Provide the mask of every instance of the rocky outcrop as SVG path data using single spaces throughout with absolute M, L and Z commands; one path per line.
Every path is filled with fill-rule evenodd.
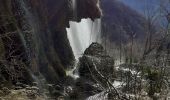
M 101 44 L 96 43 L 92 43 L 85 51 L 83 55 L 79 60 L 79 72 L 80 78 L 77 80 L 76 85 L 77 88 L 79 92 L 84 93 L 80 95 L 83 97 L 88 97 L 95 94 L 100 92 L 104 90 L 100 87 L 107 87 L 106 80 L 107 79 L 113 81 L 114 76 L 115 78 L 114 71 L 114 61 L 111 57 L 107 55 L 104 49 Z
M 114 74 L 114 62 L 113 58 L 112 58 L 106 54 L 106 53 L 104 49 L 101 44 L 96 43 L 92 43 L 85 51 L 83 57 L 80 58 L 79 73 L 81 78 L 82 77 L 86 79 L 90 79 L 94 80 L 93 77 L 93 76 L 98 79 L 102 82 L 101 75 L 107 78 L 113 78 Z

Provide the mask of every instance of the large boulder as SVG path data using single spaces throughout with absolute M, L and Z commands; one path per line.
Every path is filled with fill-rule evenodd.
M 80 78 L 84 78 L 85 79 L 90 80 L 95 83 L 96 83 L 96 81 L 100 82 L 103 86 L 107 85 L 104 83 L 106 83 L 106 79 L 111 80 L 113 80 L 114 76 L 114 62 L 113 58 L 106 54 L 105 50 L 104 49 L 101 44 L 96 43 L 92 43 L 85 51 L 83 57 L 80 58 L 79 66 L 79 70 Z
M 107 88 L 106 80 L 107 81 L 114 81 L 112 80 L 114 77 L 114 60 L 108 55 L 106 53 L 102 45 L 101 45 L 97 43 L 92 43 L 85 51 L 83 55 L 79 60 L 79 65 L 78 63 L 79 71 L 80 78 L 76 80 L 76 84 L 77 92 L 82 94 L 77 95 L 79 99 L 86 98 L 90 96 L 92 96 L 101 92 L 104 91 L 102 87 Z

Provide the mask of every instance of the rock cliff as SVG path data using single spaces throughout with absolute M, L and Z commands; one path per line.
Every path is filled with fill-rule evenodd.
M 43 74 L 49 82 L 55 83 L 56 82 L 63 79 L 66 75 L 65 76 L 65 71 L 69 66 L 73 64 L 74 58 L 71 47 L 68 40 L 67 36 L 66 27 L 69 27 L 69 20 L 72 20 L 78 21 L 83 18 L 87 18 L 88 17 L 92 19 L 97 18 L 101 15 L 100 10 L 97 5 L 98 1 L 96 0 L 78 0 L 78 7 L 84 7 L 80 8 L 83 12 L 77 14 L 78 16 L 77 20 L 73 19 L 73 11 L 71 7 L 73 1 L 69 0 L 19 0 L 21 1 L 15 0 L 1 0 L 0 3 L 0 28 L 1 40 L 0 38 L 1 44 L 1 58 L 9 63 L 13 61 L 21 62 L 25 65 L 24 69 L 28 77 L 30 72 L 39 75 L 39 72 Z M 14 82 L 19 81 L 28 82 L 32 79 L 25 77 L 25 72 L 21 77 L 11 81 Z M 9 81 L 11 75 L 5 74 L 4 75 L 2 70 L 1 73 L 4 79 L 5 80 Z M 94 10 L 94 13 L 91 13 L 91 10 Z M 8 70 L 8 67 L 5 67 L 5 70 Z M 17 67 L 13 69 L 17 71 Z M 1 64 L 6 65 L 4 62 Z M 18 66 L 20 66 L 19 62 Z

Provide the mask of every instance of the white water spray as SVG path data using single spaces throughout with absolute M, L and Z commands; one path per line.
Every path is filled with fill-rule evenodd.
M 83 53 L 88 46 L 93 42 L 99 42 L 100 44 L 100 31 L 101 21 L 100 19 L 96 19 L 94 22 L 90 19 L 82 19 L 80 23 L 70 21 L 70 28 L 67 28 L 67 33 L 69 41 L 76 59 L 77 59 L 82 56 Z
M 70 24 L 70 28 L 65 29 L 67 30 L 67 36 L 69 40 L 71 46 L 75 57 L 76 59 L 77 60 L 78 60 L 78 58 L 82 56 L 86 48 L 93 42 L 99 42 L 100 44 L 101 40 L 100 42 L 101 25 L 101 19 L 97 19 L 94 21 L 93 21 L 90 19 L 82 19 L 79 23 L 77 22 L 70 21 L 69 24 Z M 77 69 L 77 61 L 76 61 L 75 65 L 73 69 L 69 70 L 65 73 L 68 73 L 66 74 L 76 79 L 80 76 L 79 75 Z M 72 3 L 73 15 L 76 21 L 77 17 L 77 0 L 72 0 Z
M 100 33 L 101 25 L 101 19 L 96 19 L 94 22 L 90 19 L 82 19 L 80 23 L 70 21 L 70 28 L 67 28 L 67 35 L 71 46 L 75 57 L 77 61 L 78 59 L 78 58 L 82 56 L 86 48 L 88 48 L 91 43 L 94 42 L 100 42 L 98 43 L 102 42 L 100 40 L 100 35 L 101 31 Z M 68 71 L 67 70 L 67 75 L 68 75 L 76 79 L 79 77 L 77 69 L 77 64 L 75 64 L 74 68 Z

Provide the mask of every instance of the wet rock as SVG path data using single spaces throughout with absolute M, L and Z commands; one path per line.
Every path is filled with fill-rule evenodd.
M 4 84 L 0 84 L 0 88 L 1 90 L 4 86 Z
M 24 88 L 22 87 L 19 86 L 15 87 L 15 90 L 19 90 Z
M 85 50 L 84 55 L 98 56 L 104 56 L 105 55 L 104 52 L 105 54 L 103 46 L 97 43 L 94 43 L 94 42 Z
M 142 90 L 141 95 L 142 97 L 143 95 L 143 97 L 148 95 L 148 93 L 146 91 Z
M 51 93 L 51 94 L 56 97 L 63 96 L 65 95 L 60 91 L 56 90 L 55 90 Z
M 91 18 L 93 21 L 96 17 L 97 18 L 101 17 L 101 11 L 99 7 L 99 0 L 77 0 L 77 9 L 78 21 L 80 21 L 82 17 L 83 18 Z
M 23 84 L 19 82 L 18 83 L 17 81 L 16 86 L 23 86 Z
M 53 88 L 56 90 L 61 91 L 63 92 L 64 90 L 64 86 L 60 85 L 57 84 L 56 86 L 55 84 Z
M 26 92 L 27 96 L 31 99 L 35 99 L 39 94 L 39 92 L 40 92 L 38 87 L 32 86 L 34 87 L 28 87 L 26 88 Z
M 11 92 L 7 87 L 3 87 L 2 90 L 3 94 L 6 95 L 10 94 Z
M 0 96 L 3 96 L 3 91 L 0 90 Z
M 55 89 L 53 85 L 51 84 L 47 84 L 49 92 L 50 93 L 52 93 Z
M 114 78 L 114 62 L 113 58 L 112 58 L 105 53 L 107 52 L 105 52 L 103 47 L 101 47 L 103 46 L 97 43 L 92 43 L 85 51 L 83 57 L 80 58 L 79 65 L 79 71 L 80 77 L 84 78 L 89 80 L 89 79 L 94 82 L 95 82 L 96 79 L 104 84 L 106 80 L 103 80 L 102 76 L 108 79 L 110 79 Z
M 91 96 L 101 92 L 103 90 L 95 86 L 95 83 L 92 82 L 85 79 L 81 79 L 81 78 L 77 80 L 76 85 L 76 91 L 75 95 L 77 92 L 77 96 L 79 99 L 82 98 Z
M 78 94 L 78 96 L 81 97 L 79 98 L 92 96 L 99 93 L 103 91 L 104 90 L 100 87 L 107 87 L 106 81 L 111 80 L 109 81 L 114 81 L 115 74 L 114 71 L 114 62 L 113 58 L 112 58 L 108 55 L 107 54 L 104 49 L 103 46 L 98 43 L 92 43 L 85 51 L 83 55 L 79 60 L 79 64 L 78 65 L 79 69 L 79 73 L 80 77 L 76 82 L 76 86 L 77 90 L 78 93 L 82 93 L 83 94 Z
M 20 89 L 25 88 L 27 87 L 27 85 L 23 83 L 18 82 L 14 85 L 17 87 L 14 88 L 22 88 Z
M 56 99 L 59 100 L 65 100 L 63 96 L 60 96 Z
M 38 86 L 38 83 L 37 82 L 33 82 L 32 85 L 34 86 Z
M 37 91 L 38 93 L 39 89 L 39 88 L 35 86 L 31 87 L 31 90 Z
M 39 93 L 40 92 L 38 87 L 34 86 L 30 87 L 26 87 L 26 91 L 33 91 L 37 93 Z
M 31 99 L 35 99 L 36 98 L 38 94 L 34 91 L 27 91 L 26 93 L 29 98 Z
M 25 85 L 25 88 L 30 87 L 29 85 Z
M 68 94 L 71 94 L 73 91 L 73 87 L 69 86 L 65 87 L 64 91 Z

